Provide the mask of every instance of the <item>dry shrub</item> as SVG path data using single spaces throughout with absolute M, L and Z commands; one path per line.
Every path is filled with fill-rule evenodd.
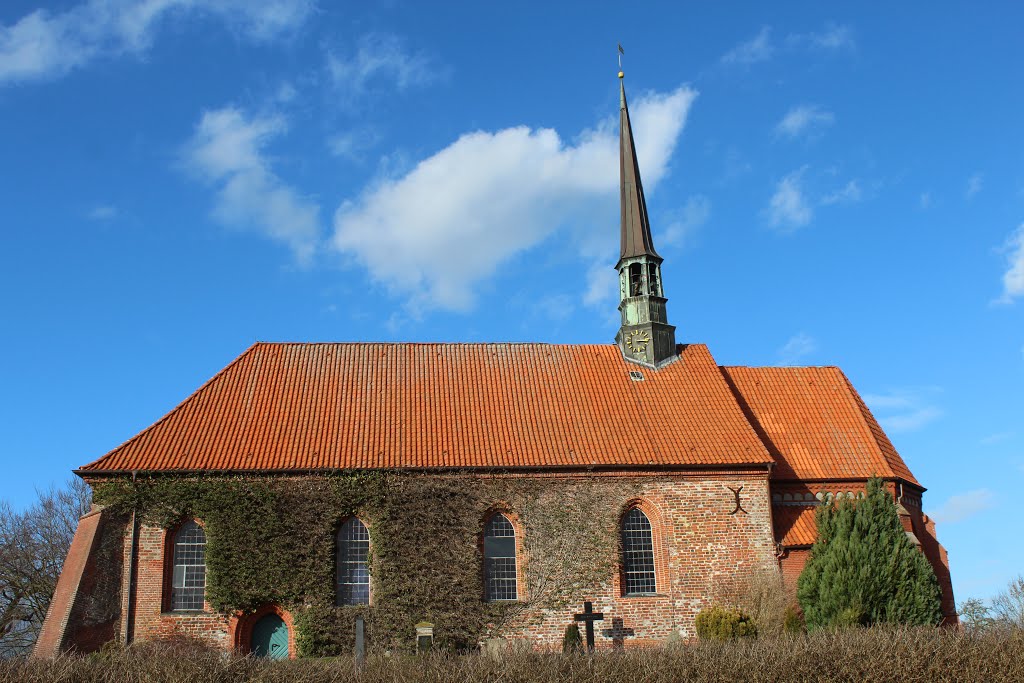
M 553 683 L 602 681 L 608 683 L 763 681 L 907 682 L 914 681 L 990 681 L 996 683 L 1024 680 L 1024 633 L 1017 631 L 970 634 L 951 629 L 877 627 L 839 631 L 822 631 L 803 636 L 721 642 L 698 642 L 671 648 L 598 653 L 594 656 L 569 656 L 548 652 L 525 652 L 512 649 L 505 656 L 433 654 L 368 657 L 362 672 L 356 670 L 351 657 L 273 662 L 200 650 L 185 652 L 164 645 L 136 646 L 107 652 L 102 656 L 66 656 L 50 661 L 0 660 L 0 683 L 120 683 L 125 682 L 180 683 L 252 681 L 256 682 L 307 683 L 354 681 L 358 683 L 479 683 Z
M 766 636 L 780 635 L 787 630 L 787 619 L 791 629 L 794 616 L 794 609 L 797 604 L 794 587 L 786 585 L 779 571 L 772 569 L 764 569 L 751 575 L 737 576 L 720 579 L 712 591 L 712 603 L 744 612 L 752 618 L 758 629 L 759 635 Z

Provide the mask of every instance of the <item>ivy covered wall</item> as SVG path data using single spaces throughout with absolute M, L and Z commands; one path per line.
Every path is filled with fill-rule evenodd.
M 360 473 L 301 477 L 215 477 L 95 481 L 95 501 L 121 513 L 137 509 L 144 523 L 169 528 L 188 516 L 202 520 L 207 534 L 207 602 L 222 614 L 253 610 L 268 603 L 278 604 L 294 614 L 298 649 L 302 655 L 328 655 L 351 651 L 355 616 L 365 616 L 369 645 L 379 648 L 412 648 L 416 622 L 426 620 L 435 624 L 435 643 L 452 649 L 472 647 L 507 624 L 549 611 L 577 608 L 583 594 L 608 591 L 617 567 L 619 515 L 639 489 L 640 481 L 628 478 L 534 477 L 468 474 L 438 475 L 387 473 Z M 484 601 L 480 544 L 484 519 L 495 509 L 510 511 L 521 523 L 526 603 L 491 603 Z M 371 541 L 372 606 L 335 607 L 335 533 L 342 520 L 355 514 L 369 526 Z

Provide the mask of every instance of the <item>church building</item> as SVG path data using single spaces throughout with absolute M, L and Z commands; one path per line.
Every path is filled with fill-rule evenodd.
M 128 643 L 184 633 L 223 648 L 278 657 L 351 651 L 351 621 L 365 619 L 369 644 L 407 642 L 416 633 L 469 648 L 494 638 L 556 648 L 585 601 L 603 618 L 595 624 L 597 647 L 649 645 L 695 636 L 694 618 L 728 587 L 769 571 L 795 583 L 815 539 L 815 510 L 838 497 L 858 497 L 870 477 L 881 477 L 897 504 L 905 532 L 931 562 L 941 587 L 944 620 L 956 621 L 946 554 L 921 503 L 924 490 L 840 368 L 720 366 L 706 345 L 678 337 L 669 319 L 662 258 L 655 249 L 620 72 L 620 250 L 617 260 L 621 325 L 613 344 L 466 343 L 255 343 L 160 420 L 110 452 L 74 471 L 97 490 L 96 504 L 79 524 L 34 654 L 44 658 L 65 650 L 92 651 L 111 640 Z M 232 514 L 230 500 L 267 512 L 249 519 Z M 236 535 L 260 534 L 241 544 Z

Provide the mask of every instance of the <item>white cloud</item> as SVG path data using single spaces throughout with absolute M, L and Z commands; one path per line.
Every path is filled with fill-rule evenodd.
M 916 431 L 941 416 L 942 412 L 937 408 L 930 406 L 917 408 L 905 413 L 884 417 L 879 420 L 882 426 L 889 432 L 905 432 Z
M 695 195 L 688 198 L 681 211 L 670 219 L 661 237 L 663 243 L 671 245 L 680 245 L 701 226 L 709 219 L 711 211 L 711 202 L 705 195 Z
M 972 199 L 981 191 L 983 184 L 983 176 L 979 173 L 974 173 L 968 180 L 966 185 L 965 196 L 968 200 Z
M 313 9 L 312 0 L 88 0 L 56 14 L 42 8 L 26 15 L 13 24 L 0 26 L 0 85 L 60 77 L 102 55 L 139 54 L 149 49 L 161 21 L 170 15 L 213 15 L 249 39 L 260 41 L 274 38 L 301 25 Z
M 1022 223 L 1015 232 L 1010 235 L 1002 249 L 1006 253 L 1007 269 L 1002 278 L 1003 288 L 1002 294 L 995 303 L 1010 304 L 1016 298 L 1024 295 L 1024 223 Z
M 831 112 L 824 110 L 816 105 L 800 105 L 790 109 L 775 127 L 776 135 L 795 138 L 806 132 L 817 130 L 834 123 L 835 117 Z
M 305 262 L 312 257 L 320 237 L 319 206 L 283 182 L 272 170 L 263 150 L 271 139 L 286 130 L 285 120 L 278 116 L 250 118 L 234 107 L 205 111 L 185 152 L 185 164 L 193 171 L 217 188 L 217 198 L 213 213 L 215 218 L 226 225 L 257 230 L 270 237 L 290 245 L 298 260 Z
M 992 445 L 1006 441 L 1014 436 L 1014 432 L 998 432 L 986 436 L 980 439 L 979 443 L 983 445 Z
M 778 351 L 779 365 L 787 366 L 794 365 L 803 358 L 817 350 L 817 344 L 815 339 L 803 332 L 799 332 L 788 340 Z
M 362 161 L 365 153 L 380 141 L 380 134 L 372 128 L 366 127 L 333 135 L 328 140 L 328 148 L 333 155 L 355 161 Z
M 618 296 L 619 284 L 617 272 L 607 263 L 596 262 L 591 265 L 587 272 L 587 286 L 583 298 L 584 305 L 595 307 L 602 307 L 606 302 L 615 300 Z
M 821 204 L 825 205 L 855 203 L 862 199 L 862 191 L 857 180 L 851 180 L 843 187 L 835 191 L 824 196 L 821 200 Z
M 98 221 L 106 221 L 111 220 L 119 214 L 117 207 L 110 205 L 97 205 L 89 211 L 87 215 L 90 219 Z
M 571 317 L 575 308 L 575 303 L 573 297 L 565 293 L 545 295 L 536 305 L 535 312 L 539 312 L 549 319 L 556 322 L 563 322 Z
M 584 224 L 609 230 L 618 180 L 617 131 L 612 117 L 567 143 L 552 129 L 509 128 L 493 132 L 480 131 L 466 134 L 399 177 L 385 179 L 367 188 L 358 199 L 344 202 L 335 213 L 334 246 L 366 267 L 374 278 L 405 298 L 414 312 L 431 308 L 464 311 L 474 306 L 477 286 L 512 256 L 538 244 L 562 226 Z M 641 97 L 634 107 L 633 123 L 645 186 L 651 190 L 664 175 L 696 92 L 684 86 L 671 93 Z M 593 302 L 608 279 L 595 276 L 583 298 Z
M 843 25 L 828 24 L 821 32 L 812 32 L 808 34 L 795 36 L 798 41 L 805 42 L 813 47 L 826 50 L 853 49 L 855 45 L 852 28 Z
M 929 512 L 929 516 L 939 523 L 953 523 L 965 520 L 979 513 L 994 507 L 996 501 L 993 492 L 987 489 L 978 489 L 961 494 L 951 496 L 936 510 Z
M 768 60 L 774 55 L 774 48 L 770 40 L 771 28 L 765 25 L 754 38 L 735 47 L 720 58 L 724 64 L 747 65 Z
M 805 167 L 787 175 L 777 184 L 775 192 L 771 198 L 767 210 L 768 219 L 772 227 L 782 232 L 791 232 L 809 224 L 813 216 L 813 211 L 805 199 L 802 188 L 802 177 Z
M 862 397 L 887 432 L 907 432 L 919 429 L 943 415 L 942 411 L 930 403 L 930 394 L 936 393 L 937 389 L 901 389 L 882 394 L 867 394 Z
M 436 66 L 422 53 L 411 54 L 406 50 L 401 39 L 391 34 L 373 33 L 362 37 L 354 54 L 343 58 L 332 52 L 328 54 L 327 61 L 328 69 L 334 84 L 349 93 L 351 102 L 364 94 L 376 83 L 388 83 L 400 91 L 415 87 L 423 87 L 446 75 L 446 71 Z

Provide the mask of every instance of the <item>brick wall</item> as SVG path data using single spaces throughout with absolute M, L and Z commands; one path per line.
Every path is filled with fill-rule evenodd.
M 650 645 L 664 642 L 674 632 L 685 638 L 695 637 L 694 620 L 698 612 L 709 604 L 716 591 L 740 578 L 776 566 L 770 516 L 769 486 L 764 474 L 736 473 L 704 474 L 633 478 L 623 480 L 624 495 L 621 503 L 624 509 L 636 499 L 653 526 L 657 585 L 657 596 L 624 596 L 618 574 L 585 598 L 593 602 L 594 610 L 603 613 L 605 619 L 595 625 L 595 640 L 598 647 Z M 554 613 L 528 609 L 501 635 L 513 639 L 526 639 L 537 645 L 558 646 L 574 612 L 580 612 L 583 604 Z M 730 514 L 735 509 L 735 497 L 731 490 L 741 488 L 742 513 Z M 529 572 L 529 557 L 524 559 Z
M 64 649 L 68 630 L 74 627 L 69 622 L 73 609 L 99 529 L 103 510 L 95 509 L 80 519 L 63 565 L 63 570 L 58 580 L 44 623 L 33 650 L 33 656 L 40 658 L 52 658 Z
M 624 597 L 619 576 L 611 576 L 606 583 L 582 598 L 592 600 L 595 610 L 604 612 L 604 621 L 597 623 L 596 640 L 599 647 L 661 643 L 675 631 L 684 637 L 694 637 L 694 619 L 719 584 L 775 565 L 767 476 L 766 472 L 660 475 L 620 477 L 622 501 L 615 501 L 624 511 L 635 502 L 648 516 L 653 526 L 658 594 L 654 596 Z M 247 649 L 247 634 L 240 631 L 252 628 L 253 619 L 230 619 L 211 613 L 170 613 L 165 610 L 165 589 L 169 531 L 144 525 L 139 529 L 136 594 L 134 610 L 134 639 L 143 640 L 177 634 L 195 636 L 220 647 Z M 527 640 L 535 644 L 558 646 L 573 613 L 581 610 L 582 603 L 551 614 L 528 606 L 504 632 L 495 635 L 513 640 Z M 736 498 L 729 488 L 740 488 L 743 511 L 732 514 Z M 522 540 L 518 540 L 522 572 L 530 572 L 529 557 L 522 557 Z M 125 558 L 131 553 L 131 529 L 125 535 Z M 552 487 L 566 481 L 564 477 L 552 480 Z M 502 505 L 514 517 L 518 511 Z
M 137 546 L 135 596 L 132 619 L 134 626 L 132 640 L 145 640 L 177 636 L 184 636 L 198 638 L 218 647 L 230 650 L 229 619 L 208 609 L 203 612 L 166 612 L 166 589 L 169 545 L 168 541 L 175 531 L 140 524 Z M 125 534 L 125 555 L 131 554 L 131 532 Z
M 780 566 L 782 573 L 783 579 L 788 587 L 795 591 L 797 581 L 805 566 L 810 552 L 810 548 L 793 548 L 785 550 L 779 559 Z
M 523 609 L 498 637 L 557 647 L 573 613 L 581 610 L 583 600 L 590 600 L 605 619 L 596 625 L 596 640 L 599 648 L 661 643 L 674 632 L 685 638 L 694 637 L 694 616 L 710 602 L 718 589 L 765 567 L 779 567 L 786 581 L 794 584 L 810 552 L 805 548 L 786 548 L 778 558 L 771 529 L 772 494 L 805 494 L 823 489 L 860 491 L 864 484 L 814 485 L 769 483 L 764 471 L 655 473 L 593 473 L 575 476 L 540 474 L 559 495 L 571 495 L 573 481 L 597 476 L 616 483 L 611 489 L 622 493 L 613 503 L 624 512 L 635 503 L 652 521 L 658 594 L 650 596 L 623 596 L 620 576 L 614 570 L 606 582 L 579 598 L 580 605 L 568 605 L 555 611 L 543 611 L 524 602 Z M 66 645 L 88 650 L 119 634 L 123 642 L 131 628 L 133 641 L 186 634 L 225 649 L 247 649 L 253 618 L 231 618 L 208 611 L 186 613 L 166 611 L 167 558 L 172 531 L 140 524 L 136 538 L 134 602 L 129 604 L 129 570 L 132 559 L 132 525 L 124 520 L 113 527 L 120 536 L 121 553 L 101 567 L 93 555 L 77 564 L 70 560 L 86 593 L 110 592 L 114 606 L 107 621 L 94 616 L 103 612 L 93 608 L 92 626 L 76 616 L 68 627 Z M 919 494 L 894 490 L 906 506 L 906 522 L 921 541 L 922 549 L 936 570 L 943 593 L 943 610 L 947 623 L 957 622 L 946 553 L 935 537 L 934 522 L 921 512 Z M 521 597 L 528 600 L 530 560 L 526 553 L 523 535 L 528 527 L 513 504 L 495 500 L 495 508 L 506 513 L 516 526 Z M 742 511 L 732 515 L 736 503 L 732 490 L 741 488 Z M 290 614 L 267 606 L 284 617 L 294 642 Z M 120 575 L 120 581 L 99 579 L 113 572 Z M 100 544 L 89 539 L 94 554 Z M 80 597 L 75 615 L 82 612 Z

